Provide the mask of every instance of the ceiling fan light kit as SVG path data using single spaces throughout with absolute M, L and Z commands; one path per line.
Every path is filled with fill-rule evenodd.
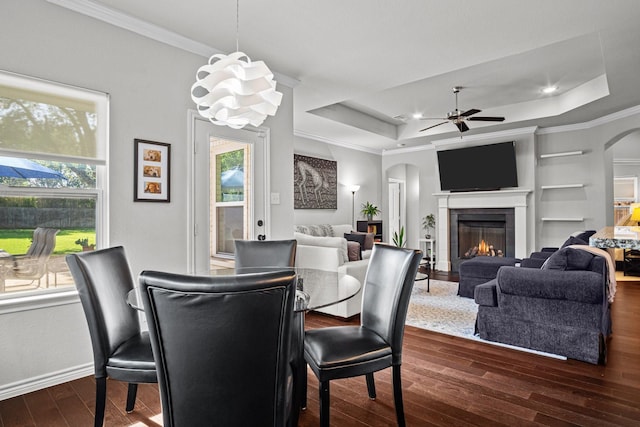
M 443 122 L 421 129 L 419 133 L 450 122 L 454 124 L 462 134 L 470 129 L 464 121 L 482 121 L 501 122 L 505 120 L 505 117 L 489 116 L 480 116 L 470 117 L 482 111 L 478 109 L 471 109 L 463 112 L 458 109 L 458 94 L 463 87 L 456 86 L 452 89 L 455 96 L 455 110 L 447 113 L 446 118 L 434 118 L 436 119 L 423 118 L 423 120 L 444 120 Z
M 239 51 L 239 0 L 236 0 L 236 52 L 227 55 L 217 54 L 211 56 L 207 64 L 199 68 L 196 74 L 196 81 L 191 88 L 191 98 L 196 104 L 198 113 L 216 125 L 225 126 L 235 129 L 240 129 L 249 124 L 256 127 L 260 126 L 268 116 L 274 116 L 282 100 L 282 93 L 276 91 L 276 82 L 273 74 L 263 61 L 253 61 L 245 54 Z

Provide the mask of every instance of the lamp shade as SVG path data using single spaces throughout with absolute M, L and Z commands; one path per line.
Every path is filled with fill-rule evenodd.
M 639 222 L 640 224 L 640 207 L 636 207 L 632 212 L 630 220 L 633 221 Z
M 351 185 L 348 187 L 350 192 L 354 193 L 358 191 L 360 187 L 359 185 Z
M 276 83 L 273 74 L 263 61 L 251 61 L 247 55 L 241 52 L 236 52 L 229 55 L 216 54 L 211 57 L 206 65 L 199 68 L 196 74 L 196 82 L 192 85 L 191 92 L 192 99 L 196 103 L 199 114 L 217 125 L 225 125 L 238 130 L 248 124 L 258 127 L 263 123 L 267 116 L 274 116 L 282 99 L 282 93 L 275 91 Z

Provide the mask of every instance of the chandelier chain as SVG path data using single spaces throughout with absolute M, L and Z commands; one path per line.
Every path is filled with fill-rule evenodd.
M 239 0 L 236 0 L 236 52 L 239 52 Z

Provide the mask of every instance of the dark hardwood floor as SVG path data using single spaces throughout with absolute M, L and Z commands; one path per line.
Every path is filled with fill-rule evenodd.
M 402 371 L 405 411 L 408 426 L 500 426 L 546 425 L 551 426 L 640 426 L 640 282 L 620 282 L 612 312 L 614 333 L 610 343 L 607 366 L 597 366 L 572 360 L 563 361 L 410 327 L 406 327 Z M 88 377 L 0 402 L 0 426 L 91 426 L 94 401 L 94 380 Z M 331 422 L 334 427 L 395 426 L 395 415 L 392 394 L 391 373 L 388 369 L 375 374 L 378 396 L 376 401 L 368 400 L 364 378 L 337 380 L 331 383 Z M 140 385 L 135 412 L 125 414 L 126 385 L 109 380 L 106 426 L 160 426 L 162 422 L 157 387 L 153 385 Z M 299 426 L 318 426 L 318 381 L 309 370 L 308 409 L 302 413 Z M 346 323 L 329 317 L 312 313 L 307 316 L 307 328 L 314 328 Z M 434 274 L 434 278 L 445 280 L 450 276 Z

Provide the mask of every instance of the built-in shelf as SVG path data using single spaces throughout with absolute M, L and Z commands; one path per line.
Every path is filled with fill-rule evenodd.
M 575 156 L 584 154 L 584 151 L 581 150 L 579 151 L 561 152 L 557 153 L 541 154 L 540 157 L 541 159 L 546 158 L 560 157 L 571 156 Z
M 548 189 L 558 189 L 579 188 L 583 188 L 585 184 L 560 184 L 558 185 L 545 185 L 541 186 L 542 191 L 543 190 Z
M 584 221 L 584 217 L 563 217 L 565 218 L 559 217 L 545 217 L 541 218 L 541 221 L 546 222 L 579 222 Z

